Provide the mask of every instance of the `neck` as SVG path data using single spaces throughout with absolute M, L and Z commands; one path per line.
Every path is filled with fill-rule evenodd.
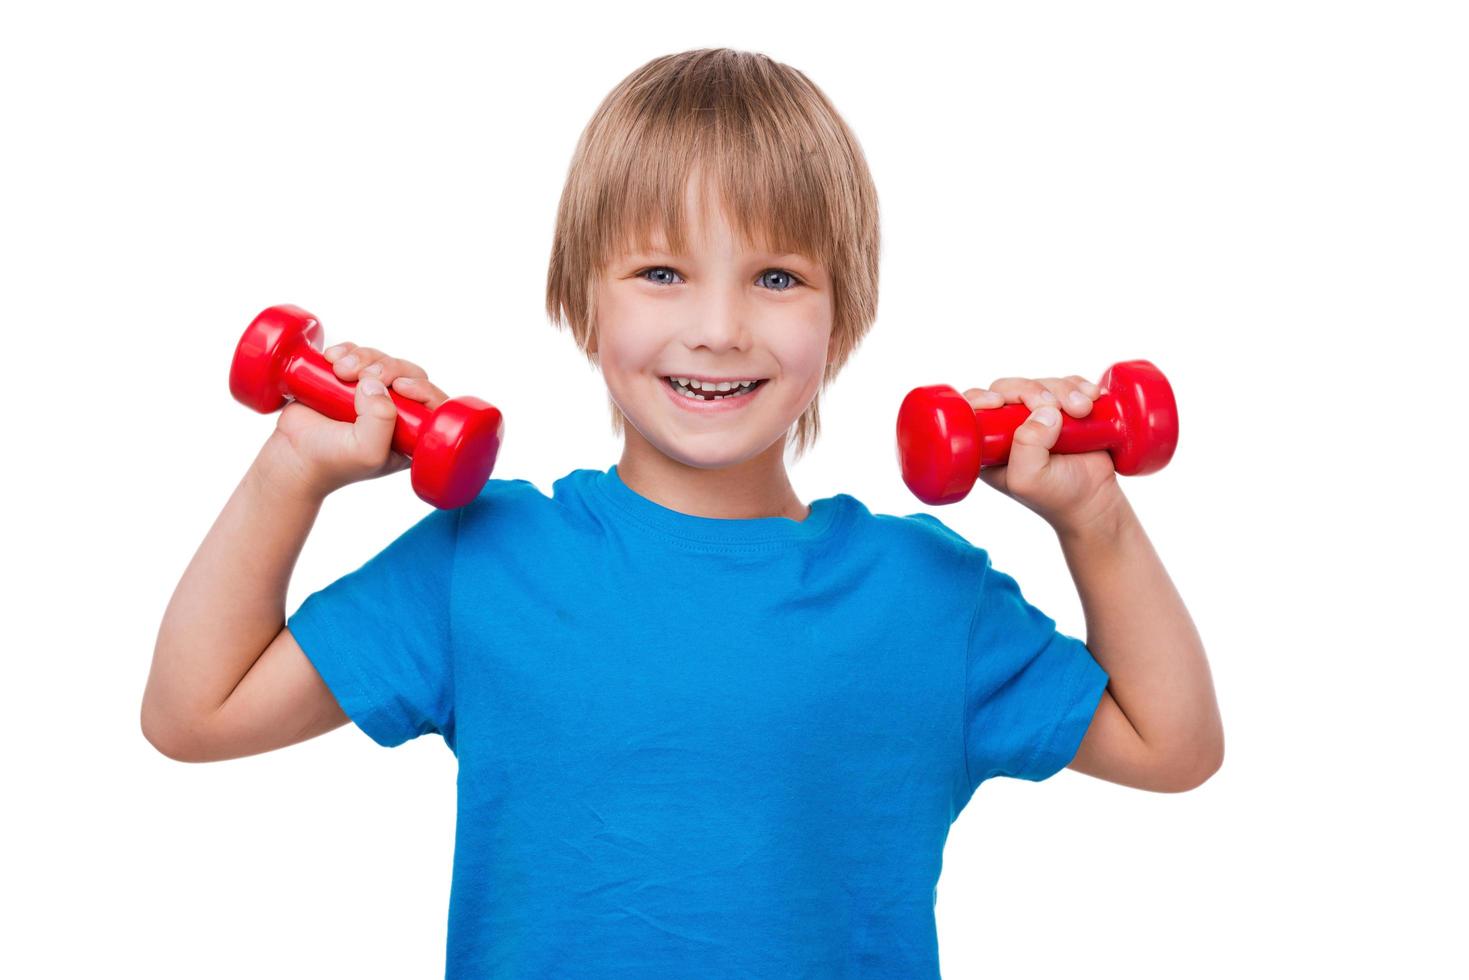
M 628 435 L 617 469 L 622 481 L 638 494 L 667 508 L 692 516 L 726 519 L 746 519 L 776 516 L 802 522 L 809 514 L 809 508 L 794 492 L 784 465 L 785 436 L 755 457 L 726 467 L 704 468 L 689 465 L 668 457 L 637 434 Z

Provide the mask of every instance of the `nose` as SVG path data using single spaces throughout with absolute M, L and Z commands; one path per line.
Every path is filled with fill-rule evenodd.
M 731 349 L 745 349 L 749 342 L 748 318 L 751 314 L 748 299 L 738 284 L 727 284 L 708 291 L 694 311 L 694 322 L 688 326 L 687 341 L 689 348 L 705 347 L 715 352 Z

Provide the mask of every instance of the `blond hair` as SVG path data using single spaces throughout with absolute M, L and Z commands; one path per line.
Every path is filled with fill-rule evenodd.
M 696 172 L 713 187 L 744 242 L 757 242 L 774 251 L 802 253 L 822 262 L 831 283 L 833 324 L 826 368 L 817 394 L 792 428 L 797 459 L 819 436 L 819 395 L 844 365 L 875 319 L 878 295 L 879 226 L 877 193 L 858 142 L 822 91 L 801 72 L 757 53 L 714 47 L 661 56 L 632 72 L 600 103 L 577 143 L 559 204 L 547 280 L 546 309 L 554 325 L 569 327 L 580 351 L 596 363 L 588 348 L 595 321 L 595 285 L 608 261 L 628 248 L 647 246 L 652 230 L 660 228 L 675 254 L 687 251 L 683 190 Z M 627 421 L 609 394 L 613 432 L 620 437 Z

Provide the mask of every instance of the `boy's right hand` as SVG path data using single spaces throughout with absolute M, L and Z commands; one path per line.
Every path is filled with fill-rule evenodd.
M 355 386 L 354 403 L 357 415 L 355 422 L 343 422 L 327 417 L 293 399 L 287 403 L 280 413 L 267 447 L 272 469 L 310 493 L 323 497 L 343 486 L 409 468 L 412 460 L 390 448 L 398 410 L 387 393 L 387 386 L 404 398 L 420 402 L 432 411 L 448 399 L 445 393 L 428 381 L 425 370 L 410 361 L 389 357 L 379 350 L 344 342 L 322 351 L 339 381 Z

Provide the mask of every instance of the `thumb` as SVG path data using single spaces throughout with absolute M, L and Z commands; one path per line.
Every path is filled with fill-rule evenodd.
M 353 438 L 360 453 L 374 462 L 381 463 L 388 458 L 397 414 L 396 406 L 388 395 L 384 384 L 376 377 L 366 376 L 361 378 L 355 388 L 354 403 L 357 417 L 353 425 Z
M 1060 431 L 1060 410 L 1052 401 L 1036 407 L 1025 422 L 1015 430 L 1007 464 L 1014 472 L 1035 472 L 1044 468 L 1049 461 L 1050 449 L 1056 442 Z

